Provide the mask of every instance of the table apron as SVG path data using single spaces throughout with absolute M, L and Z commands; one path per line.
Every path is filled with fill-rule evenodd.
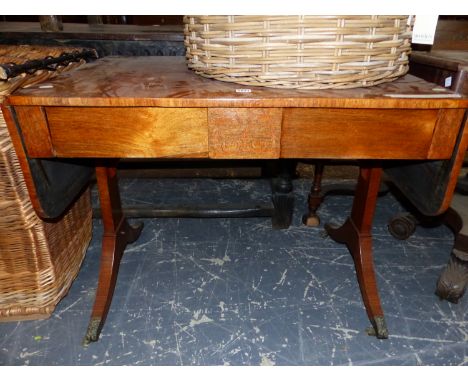
M 224 159 L 266 159 L 289 158 L 343 159 L 445 159 L 451 156 L 463 117 L 464 109 L 356 109 L 334 108 L 197 108 L 127 107 L 66 107 L 16 106 L 15 110 L 22 132 L 25 145 L 30 157 L 137 158 L 201 158 Z

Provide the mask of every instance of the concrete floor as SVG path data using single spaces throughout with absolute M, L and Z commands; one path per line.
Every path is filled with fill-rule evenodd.
M 418 227 L 414 236 L 404 242 L 394 239 L 387 231 L 386 225 L 389 218 L 403 208 L 390 193 L 379 199 L 374 226 L 374 258 L 380 295 L 390 334 L 389 340 L 379 340 L 366 334 L 369 324 L 361 299 L 352 260 L 346 248 L 323 235 L 323 227 L 307 228 L 300 223 L 310 182 L 298 179 L 295 183 L 296 206 L 293 224 L 288 230 L 272 230 L 269 218 L 230 219 L 146 219 L 144 231 L 138 241 L 129 246 L 123 258 L 113 302 L 99 342 L 83 347 L 80 342 L 85 333 L 94 297 L 97 280 L 102 227 L 100 221 L 94 221 L 93 238 L 82 267 L 69 293 L 61 302 L 49 320 L 0 324 L 0 365 L 467 365 L 468 359 L 467 296 L 456 305 L 438 299 L 434 294 L 436 281 L 448 258 L 454 237 L 446 227 L 426 228 Z M 122 180 L 123 203 L 152 203 L 214 202 L 233 203 L 241 201 L 268 202 L 270 190 L 267 180 L 226 180 L 143 179 L 139 180 Z M 319 211 L 323 222 L 343 222 L 350 210 L 352 196 L 335 196 L 329 198 Z

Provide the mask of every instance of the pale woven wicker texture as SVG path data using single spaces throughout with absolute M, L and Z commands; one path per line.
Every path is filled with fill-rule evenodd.
M 86 191 L 63 217 L 55 222 L 45 222 L 37 216 L 32 206 L 21 169 L 2 113 L 0 112 L 0 285 L 0 321 L 42 318 L 49 317 L 56 305 L 67 292 L 76 276 L 91 238 L 92 229 L 90 191 Z M 10 62 L 21 63 L 29 60 L 59 55 L 67 49 L 44 47 L 23 47 L 0 46 L 0 59 L 2 63 Z M 61 68 L 56 72 L 43 71 L 14 78 L 0 85 L 0 105 L 3 101 L 2 95 L 8 94 L 19 86 L 24 86 L 29 83 L 36 83 L 80 64 L 75 63 L 65 68 Z
M 411 27 L 408 22 L 408 16 L 185 16 L 185 43 L 188 66 L 200 75 L 220 80 L 254 86 L 265 86 L 279 88 L 313 89 L 348 88 L 370 86 L 393 80 L 405 74 L 408 70 L 408 54 L 410 53 Z

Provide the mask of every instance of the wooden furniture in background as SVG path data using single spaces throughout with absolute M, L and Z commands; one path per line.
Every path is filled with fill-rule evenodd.
M 430 50 L 468 50 L 468 18 L 465 14 L 464 16 L 454 16 L 450 17 L 446 16 L 440 16 L 438 21 L 434 40 L 434 44 L 430 48 Z
M 360 160 L 360 173 L 351 216 L 341 228 L 326 227 L 330 236 L 348 246 L 353 258 L 363 299 L 369 319 L 378 338 L 386 338 L 388 333 L 379 297 L 373 264 L 371 227 L 382 170 L 383 161 L 448 159 L 452 154 L 457 138 L 461 135 L 460 150 L 468 146 L 468 130 L 463 123 L 463 114 L 468 105 L 468 99 L 445 90 L 435 91 L 433 85 L 409 75 L 394 82 L 364 89 L 303 91 L 257 88 L 245 93 L 246 87 L 202 78 L 189 71 L 182 57 L 137 57 L 131 58 L 107 58 L 47 84 L 47 88 L 31 87 L 8 98 L 9 106 L 3 110 L 10 116 L 9 125 L 24 171 L 28 174 L 27 158 L 95 158 L 102 213 L 106 224 L 98 289 L 86 342 L 97 340 L 107 314 L 116 280 L 119 260 L 127 243 L 135 239 L 139 232 L 129 227 L 121 211 L 115 171 L 115 158 L 176 158 L 199 157 L 217 159 L 290 159 L 303 158 Z M 26 113 L 42 118 L 42 122 L 32 124 L 28 118 L 17 118 Z M 450 203 L 451 193 L 448 193 L 440 208 L 441 213 Z M 28 178 L 28 188 L 34 198 L 35 187 L 33 180 Z M 35 197 L 35 208 L 41 212 L 41 200 Z
M 411 57 L 410 73 L 424 79 L 462 94 L 468 94 L 468 46 L 466 42 L 468 34 L 468 21 L 450 21 L 440 20 L 438 26 L 435 43 L 430 51 L 414 51 Z M 452 182 L 458 181 L 457 189 L 466 196 L 458 195 L 449 212 L 440 220 L 453 230 L 455 237 L 454 245 L 447 266 L 442 272 L 436 285 L 436 294 L 440 297 L 456 304 L 464 294 L 468 283 L 468 244 L 467 209 L 468 175 L 458 179 L 456 172 L 453 176 Z M 416 212 L 417 218 L 411 213 L 397 214 L 389 223 L 389 230 L 392 235 L 400 239 L 405 240 L 411 236 L 420 220 L 424 220 L 428 218 L 419 214 L 427 212 L 420 206 Z M 422 188 L 416 196 L 417 200 L 430 200 L 426 190 Z M 428 170 L 420 166 L 420 174 L 427 178 Z M 445 179 L 439 176 L 439 188 L 443 186 Z M 437 191 L 432 189 L 432 195 L 436 195 Z
M 411 58 L 410 73 L 426 80 L 448 88 L 459 93 L 468 94 L 468 50 L 443 50 L 433 49 L 428 52 L 413 52 Z
M 63 30 L 62 16 L 39 16 L 39 20 L 41 28 L 42 31 L 47 32 L 58 32 L 62 30 Z
M 42 32 L 38 22 L 0 22 L 0 44 L 33 44 L 54 45 L 83 47 L 95 49 L 100 57 L 110 55 L 133 56 L 156 55 L 185 55 L 185 50 L 183 40 L 183 25 L 136 25 L 114 24 L 84 24 L 68 22 L 63 22 L 63 31 L 51 32 Z

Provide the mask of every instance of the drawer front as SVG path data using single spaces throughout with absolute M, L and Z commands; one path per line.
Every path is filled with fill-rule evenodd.
M 282 114 L 282 108 L 212 108 L 208 110 L 210 158 L 219 159 L 272 159 L 279 158 Z
M 79 108 L 63 107 L 47 107 L 46 112 L 49 125 L 51 139 L 56 155 L 60 157 L 116 157 L 139 158 L 189 157 L 196 158 L 208 156 L 208 141 L 207 110 L 203 108 L 150 108 L 142 107 L 120 108 L 116 107 L 104 108 L 83 107 Z
M 438 110 L 414 110 L 406 109 L 402 110 L 382 109 L 377 111 L 369 109 L 316 109 L 292 108 L 283 110 L 283 125 L 281 141 L 281 156 L 287 158 L 330 158 L 353 159 L 422 159 L 427 158 L 438 116 Z

